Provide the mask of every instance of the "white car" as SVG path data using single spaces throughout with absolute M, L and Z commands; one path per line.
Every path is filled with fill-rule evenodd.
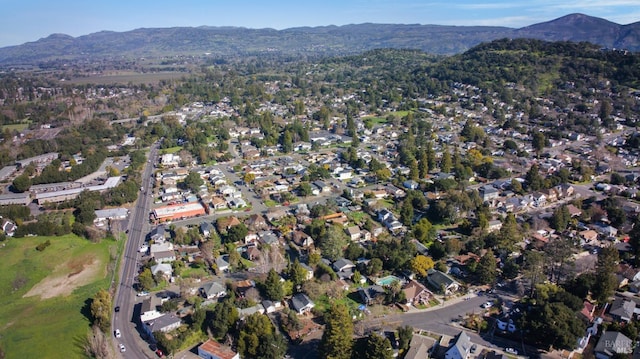
M 123 345 L 125 344 L 120 343 L 119 346 L 120 352 L 125 352 L 126 350 L 125 346 Z
M 119 329 L 116 329 L 114 333 L 116 338 L 120 338 L 121 337 L 121 333 Z
M 493 303 L 489 301 L 484 303 L 480 306 L 483 308 L 489 308 L 493 306 Z
M 506 347 L 505 352 L 516 355 L 518 354 L 517 350 L 513 348 L 507 348 Z
M 138 298 L 139 297 L 148 296 L 149 294 L 148 292 L 144 291 L 137 293 Z

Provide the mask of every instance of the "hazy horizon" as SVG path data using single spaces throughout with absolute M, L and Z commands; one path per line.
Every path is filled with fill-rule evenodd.
M 471 0 L 448 2 L 412 0 L 348 0 L 344 1 L 328 0 L 323 2 L 286 0 L 270 3 L 254 0 L 242 0 L 233 2 L 188 0 L 181 2 L 170 2 L 165 0 L 151 1 L 147 0 L 131 1 L 114 0 L 108 3 L 96 3 L 72 0 L 63 3 L 39 0 L 3 4 L 3 17 L 0 23 L 0 48 L 35 41 L 53 34 L 64 34 L 76 37 L 103 31 L 123 32 L 141 28 L 191 27 L 208 26 L 220 27 L 229 26 L 257 29 L 264 28 L 283 29 L 306 26 L 322 26 L 372 23 L 475 26 L 500 26 L 518 28 L 555 19 L 573 13 L 580 13 L 605 19 L 620 24 L 628 24 L 640 20 L 640 0 L 610 0 L 605 4 L 599 0 L 573 1 L 553 1 L 549 0 L 521 1 L 497 0 L 480 2 Z

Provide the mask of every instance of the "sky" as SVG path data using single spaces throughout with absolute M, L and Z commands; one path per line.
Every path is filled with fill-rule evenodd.
M 122 32 L 140 28 L 187 26 L 237 26 L 251 28 L 267 28 L 282 29 L 294 27 L 356 24 L 368 22 L 375 23 L 506 26 L 516 28 L 551 20 L 572 13 L 581 13 L 606 19 L 622 25 L 640 21 L 640 0 L 574 0 L 564 1 L 542 0 L 366 0 L 133 0 L 0 0 L 0 47 L 16 45 L 37 40 L 54 33 L 68 34 L 75 37 L 105 30 Z

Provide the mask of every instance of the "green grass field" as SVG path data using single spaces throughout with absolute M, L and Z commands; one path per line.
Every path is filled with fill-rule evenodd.
M 182 150 L 182 146 L 174 146 L 176 147 L 172 147 L 164 149 L 161 150 L 161 154 L 174 154 Z
M 2 243 L 6 245 L 0 248 L 0 291 L 3 295 L 0 299 L 0 344 L 8 358 L 84 358 L 82 344 L 91 323 L 84 313 L 88 313 L 88 301 L 100 288 L 108 288 L 111 278 L 111 273 L 107 273 L 107 265 L 110 260 L 110 252 L 117 253 L 116 248 L 120 244 L 108 239 L 96 244 L 73 235 L 68 235 L 61 237 L 38 237 L 12 238 Z M 40 289 L 43 296 L 51 295 L 55 291 L 59 291 L 62 285 L 72 292 L 44 299 L 39 296 L 23 296 L 35 287 Z M 41 252 L 37 251 L 34 247 L 50 239 L 51 245 Z
M 6 125 L 2 126 L 2 131 L 8 129 L 11 131 L 18 131 L 20 132 L 25 130 L 29 127 L 29 123 L 18 123 L 16 124 Z

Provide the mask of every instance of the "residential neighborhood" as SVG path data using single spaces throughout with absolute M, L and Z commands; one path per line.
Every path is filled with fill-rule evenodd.
M 39 271 L 45 273 L 68 268 L 67 278 L 75 277 L 95 263 L 106 266 L 99 279 L 106 283 L 85 306 L 86 317 L 95 331 L 85 349 L 97 358 L 101 335 L 115 333 L 105 341 L 121 352 L 177 358 L 390 358 L 483 359 L 529 357 L 560 358 L 620 358 L 638 354 L 640 294 L 640 135 L 637 130 L 640 93 L 628 83 L 586 71 L 594 56 L 608 64 L 630 55 L 593 47 L 504 39 L 474 50 L 484 55 L 521 53 L 554 52 L 585 65 L 551 77 L 553 85 L 535 82 L 530 72 L 504 77 L 499 83 L 480 78 L 494 76 L 469 53 L 463 65 L 436 69 L 437 62 L 410 51 L 376 51 L 356 57 L 295 64 L 297 71 L 283 70 L 278 63 L 241 62 L 232 66 L 217 60 L 196 59 L 201 76 L 163 84 L 163 90 L 131 84 L 98 89 L 88 85 L 69 92 L 107 114 L 73 129 L 81 144 L 63 130 L 55 146 L 29 139 L 50 133 L 51 127 L 27 128 L 3 139 L 24 151 L 1 168 L 0 221 L 2 245 L 31 240 L 40 242 L 17 253 L 47 261 L 70 259 Z M 127 116 L 106 111 L 108 102 L 131 106 L 143 103 L 157 110 Z M 56 241 L 81 238 L 104 253 L 92 256 Z M 22 272 L 10 276 L 12 291 L 26 297 L 29 278 Z M 408 75 L 402 61 L 421 63 Z M 535 61 L 526 60 L 533 69 L 552 71 Z M 49 93 L 37 86 L 34 97 Z

